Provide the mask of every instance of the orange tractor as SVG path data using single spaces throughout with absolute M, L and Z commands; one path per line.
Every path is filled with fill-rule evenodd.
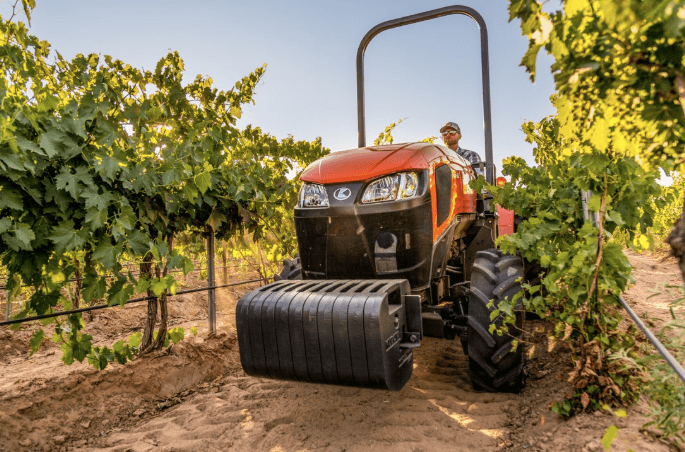
M 492 160 L 487 33 L 483 19 L 475 10 L 462 6 L 452 6 L 385 22 L 373 28 L 361 42 L 357 58 L 359 148 L 329 155 L 311 164 L 300 176 L 303 183 L 294 216 L 300 257 L 286 262 L 278 281 L 244 295 L 238 303 L 236 317 L 242 368 L 250 375 L 321 383 L 375 387 L 398 390 L 409 380 L 413 367 L 413 353 L 424 336 L 461 340 L 474 386 L 493 391 L 515 391 L 523 387 L 524 374 L 521 346 L 513 350 L 512 343 L 520 335 L 523 312 L 518 312 L 516 326 L 508 328 L 512 334 L 499 336 L 489 333 L 490 315 L 502 299 L 520 292 L 524 264 L 519 257 L 504 254 L 495 247 L 496 236 L 513 232 L 514 213 L 489 205 L 489 201 L 468 186 L 479 172 L 492 184 L 496 172 Z M 365 146 L 363 54 L 371 39 L 384 30 L 451 14 L 465 14 L 480 25 L 483 74 L 486 162 L 473 165 L 451 149 L 426 142 L 370 147 Z

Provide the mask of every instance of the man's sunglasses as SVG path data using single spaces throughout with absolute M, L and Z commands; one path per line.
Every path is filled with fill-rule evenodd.
M 446 136 L 455 135 L 459 133 L 459 132 L 453 130 L 451 131 L 446 131 L 442 133 L 442 136 Z

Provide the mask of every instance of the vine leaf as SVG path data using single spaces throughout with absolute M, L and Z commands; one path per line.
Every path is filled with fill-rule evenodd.
M 209 172 L 203 172 L 195 176 L 195 183 L 199 189 L 202 195 L 204 195 L 206 191 L 210 188 L 211 184 L 211 177 Z
M 44 339 L 45 335 L 43 329 L 39 329 L 34 332 L 29 342 L 31 351 L 29 356 L 32 356 L 39 349 L 40 345 Z
M 73 174 L 70 172 L 67 166 L 62 166 L 60 173 L 56 178 L 56 188 L 67 191 L 71 195 L 73 199 L 78 200 L 82 190 L 79 185 L 79 181 L 85 185 L 93 185 L 93 179 L 88 173 L 87 168 L 79 166 Z
M 98 278 L 97 274 L 90 273 L 86 275 L 86 276 L 83 282 L 82 294 L 85 301 L 90 302 L 94 299 L 99 299 L 103 297 L 107 290 L 107 285 L 105 277 Z
M 128 244 L 132 251 L 137 255 L 141 256 L 145 254 L 150 248 L 150 242 L 149 238 L 146 234 L 139 230 L 135 230 L 127 235 Z
M 12 221 L 8 218 L 0 218 L 0 234 L 1 234 L 9 230 L 12 225 Z
M 14 235 L 7 233 L 7 232 L 1 235 L 6 244 L 15 251 L 23 250 L 28 251 L 32 251 L 31 241 L 35 239 L 35 234 L 28 224 L 21 223 L 15 223 Z
M 617 437 L 618 432 L 618 428 L 614 425 L 610 425 L 606 430 L 602 438 L 602 444 L 605 451 L 609 451 L 612 443 Z
M 110 269 L 114 267 L 118 260 L 120 253 L 119 246 L 114 246 L 109 242 L 109 238 L 104 238 L 98 245 L 94 252 L 92 258 L 100 262 L 105 268 Z
M 96 207 L 99 212 L 107 208 L 108 204 L 115 199 L 114 195 L 106 192 L 101 194 L 99 193 L 100 189 L 94 186 L 90 186 L 85 189 L 80 195 L 85 199 L 85 205 L 86 209 L 90 209 L 92 207 Z
M 23 203 L 21 195 L 17 190 L 5 188 L 0 185 L 0 209 L 6 208 L 18 210 L 23 210 Z
M 81 247 L 85 244 L 85 240 L 80 232 L 74 229 L 74 220 L 64 220 L 55 229 L 54 227 L 52 234 L 49 238 L 55 245 L 55 252 L 58 254 L 62 254 L 66 251 L 70 251 Z

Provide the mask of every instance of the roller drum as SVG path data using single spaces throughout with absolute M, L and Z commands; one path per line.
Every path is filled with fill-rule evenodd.
M 413 365 L 413 350 L 422 338 L 419 298 L 411 295 L 408 280 L 353 280 L 295 281 L 281 280 L 246 294 L 237 302 L 236 317 L 241 363 L 246 373 L 252 376 L 330 384 L 360 386 L 400 390 L 411 376 Z

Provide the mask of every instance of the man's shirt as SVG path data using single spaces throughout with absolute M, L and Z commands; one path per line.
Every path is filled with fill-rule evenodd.
M 464 149 L 460 147 L 456 150 L 456 152 L 467 160 L 472 164 L 475 164 L 480 162 L 481 160 L 479 154 L 473 151 Z

